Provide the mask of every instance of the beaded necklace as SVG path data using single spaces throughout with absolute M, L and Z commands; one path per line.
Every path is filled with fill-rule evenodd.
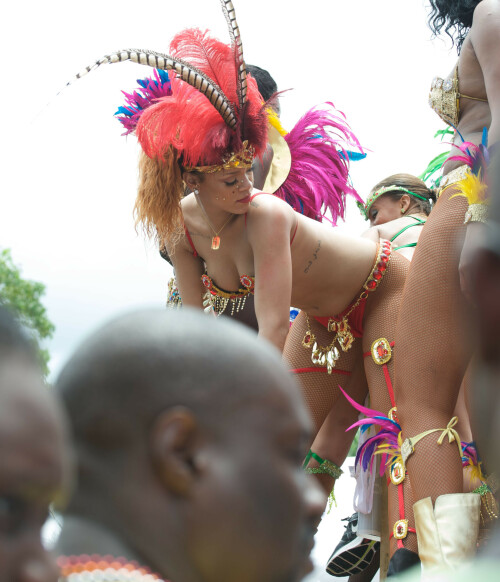
M 117 558 L 110 555 L 101 556 L 99 555 L 84 555 L 75 556 L 58 556 L 57 561 L 61 575 L 58 582 L 156 582 L 168 582 L 158 575 L 152 572 L 149 568 L 141 566 L 136 561 L 130 561 L 122 557 Z

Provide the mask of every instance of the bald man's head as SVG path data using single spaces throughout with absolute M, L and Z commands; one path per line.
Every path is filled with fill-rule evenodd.
M 80 485 L 68 511 L 74 519 L 88 519 L 118 536 L 136 557 L 161 575 L 180 581 L 222 582 L 226 580 L 286 582 L 298 579 L 310 565 L 308 558 L 314 533 L 324 506 L 325 499 L 300 466 L 311 439 L 311 424 L 297 385 L 282 364 L 280 355 L 273 347 L 242 326 L 228 320 L 209 318 L 201 312 L 184 308 L 179 311 L 144 311 L 117 318 L 88 339 L 77 351 L 62 371 L 56 386 L 70 414 L 80 465 Z M 60 543 L 66 553 L 103 553 L 106 549 L 92 547 L 89 537 L 63 531 Z M 250 554 L 252 563 L 241 570 L 241 565 Z
M 212 319 L 198 312 L 185 309 L 180 313 L 173 311 L 146 311 L 129 314 L 112 321 L 92 336 L 79 348 L 60 374 L 57 387 L 70 415 L 77 443 L 113 448 L 146 436 L 151 424 L 159 413 L 169 407 L 184 406 L 195 412 L 201 422 L 216 429 L 234 408 L 267 394 L 267 387 L 272 384 L 290 389 L 277 353 L 270 345 L 257 342 L 253 334 L 242 327 L 226 321 Z M 297 389 L 292 385 L 292 397 L 298 398 Z

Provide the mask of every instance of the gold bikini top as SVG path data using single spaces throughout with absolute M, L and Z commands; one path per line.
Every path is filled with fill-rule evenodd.
M 487 102 L 487 99 L 479 98 L 466 95 L 459 92 L 458 67 L 458 63 L 452 78 L 445 79 L 437 77 L 433 79 L 429 96 L 429 104 L 433 110 L 437 113 L 442 120 L 456 129 L 460 116 L 460 98 L 464 98 L 483 102 Z

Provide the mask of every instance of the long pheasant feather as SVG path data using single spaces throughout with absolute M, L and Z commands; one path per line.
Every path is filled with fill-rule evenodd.
M 112 64 L 129 61 L 163 70 L 173 70 L 184 81 L 195 88 L 206 97 L 220 114 L 227 125 L 233 129 L 237 124 L 237 119 L 233 107 L 221 88 L 206 74 L 182 59 L 166 54 L 144 49 L 125 49 L 104 56 L 91 65 L 87 66 L 84 70 L 76 75 L 75 79 L 67 83 L 67 87 L 76 80 L 81 78 L 92 71 L 105 64 Z
M 222 9 L 228 25 L 231 42 L 234 53 L 237 78 L 237 92 L 239 100 L 239 104 L 241 109 L 243 108 L 247 100 L 247 71 L 243 56 L 243 47 L 240 33 L 236 18 L 235 10 L 231 0 L 220 0 Z

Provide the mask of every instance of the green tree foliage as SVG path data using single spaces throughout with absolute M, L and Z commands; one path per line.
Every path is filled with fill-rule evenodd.
M 48 363 L 50 358 L 48 350 L 40 348 L 42 340 L 52 337 L 55 329 L 54 325 L 49 321 L 45 307 L 41 304 L 41 298 L 45 292 L 45 286 L 39 282 L 22 279 L 20 268 L 14 264 L 9 249 L 0 250 L 0 303 L 11 309 L 16 315 L 21 323 L 31 334 L 38 350 L 43 371 L 45 376 L 48 374 Z

